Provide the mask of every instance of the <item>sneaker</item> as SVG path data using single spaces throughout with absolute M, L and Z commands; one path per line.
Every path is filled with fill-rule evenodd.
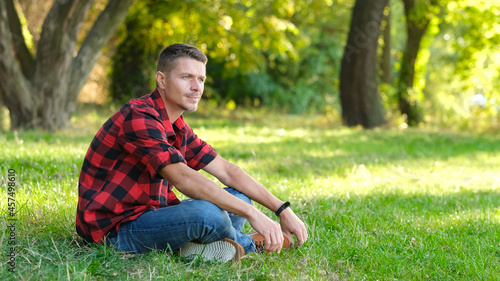
M 226 238 L 210 243 L 205 244 L 193 242 L 189 242 L 182 246 L 179 250 L 179 255 L 191 259 L 200 258 L 206 261 L 212 261 L 225 262 L 230 261 L 235 262 L 239 261 L 245 252 L 242 246 L 230 239 Z
M 265 241 L 264 236 L 257 232 L 253 233 L 247 234 L 254 239 L 256 248 L 255 250 L 258 254 L 264 252 L 264 247 Z M 282 250 L 286 250 L 292 247 L 294 242 L 293 237 L 287 234 L 283 233 L 284 240 Z

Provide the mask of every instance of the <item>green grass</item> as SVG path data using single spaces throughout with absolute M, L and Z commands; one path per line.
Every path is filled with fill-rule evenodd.
M 239 164 L 280 198 L 291 201 L 294 210 L 307 224 L 310 238 L 304 246 L 278 255 L 249 255 L 237 264 L 227 264 L 192 262 L 160 252 L 137 255 L 129 255 L 97 245 L 85 246 L 74 231 L 79 169 L 89 143 L 107 114 L 87 110 L 74 117 L 72 127 L 53 135 L 38 132 L 0 133 L 0 243 L 1 249 L 0 280 L 145 280 L 149 279 L 258 280 L 500 280 L 500 136 L 395 129 L 366 131 L 339 127 L 331 128 L 314 125 L 315 119 L 301 120 L 293 117 L 249 118 L 236 121 L 226 118 L 204 118 L 191 115 L 185 116 L 199 136 L 211 143 L 222 156 Z M 12 276 L 8 271 L 7 256 L 9 249 L 7 170 L 14 168 L 17 178 L 16 273 Z M 262 210 L 272 217 L 271 211 Z

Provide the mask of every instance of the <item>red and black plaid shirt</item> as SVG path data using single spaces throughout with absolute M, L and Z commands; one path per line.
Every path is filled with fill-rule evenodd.
M 121 223 L 133 220 L 147 211 L 180 203 L 172 189 L 172 184 L 162 178 L 158 173 L 161 168 L 172 163 L 184 162 L 190 167 L 196 170 L 203 168 L 218 155 L 212 147 L 197 137 L 181 116 L 171 125 L 160 94 L 156 90 L 151 94 L 128 102 L 103 125 L 92 141 L 85 157 L 79 179 L 79 199 L 77 208 L 76 227 L 77 233 L 88 242 L 100 242 L 106 235 L 115 236 Z

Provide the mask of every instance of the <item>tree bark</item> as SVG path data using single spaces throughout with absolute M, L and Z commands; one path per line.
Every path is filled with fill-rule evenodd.
M 381 24 L 384 8 L 387 6 L 388 0 L 375 1 L 369 0 L 356 0 L 353 10 L 350 30 L 345 48 L 341 66 L 340 83 L 340 93 L 343 121 L 345 125 L 350 126 L 362 125 L 365 128 L 373 128 L 385 124 L 385 111 L 377 90 L 377 50 Z
M 414 126 L 421 122 L 422 117 L 418 107 L 417 101 L 411 99 L 410 92 L 414 85 L 415 65 L 420 47 L 420 43 L 425 33 L 430 21 L 425 17 L 417 17 L 415 11 L 415 0 L 403 0 L 405 12 L 407 28 L 407 41 L 401 63 L 401 69 L 397 88 L 398 104 L 400 112 L 407 117 L 407 122 L 409 126 Z
M 8 107 L 10 113 L 11 127 L 16 127 L 23 123 L 29 123 L 29 120 L 34 118 L 32 110 L 36 102 L 26 93 L 33 91 L 30 84 L 23 74 L 16 60 L 12 55 L 12 43 L 6 4 L 4 1 L 0 1 L 0 76 L 2 80 L 0 84 L 0 95 L 4 104 Z
M 22 60 L 27 57 L 26 52 L 23 48 L 12 48 L 12 36 L 23 41 L 15 45 L 25 45 L 24 39 L 19 38 L 16 25 L 19 20 L 15 12 L 0 0 L 0 74 L 3 80 L 0 89 L 0 96 L 10 111 L 11 129 L 42 129 L 50 131 L 54 131 L 63 127 L 68 123 L 75 108 L 77 97 L 106 42 L 118 25 L 124 18 L 133 0 L 117 1 L 110 1 L 95 23 L 93 27 L 85 39 L 76 57 L 74 55 L 78 33 L 85 14 L 91 5 L 93 1 L 83 1 L 70 0 L 66 1 L 55 1 L 44 21 L 35 59 L 31 65 L 23 66 Z M 12 57 L 13 52 L 21 63 L 20 64 Z M 11 22 L 15 27 L 8 27 Z

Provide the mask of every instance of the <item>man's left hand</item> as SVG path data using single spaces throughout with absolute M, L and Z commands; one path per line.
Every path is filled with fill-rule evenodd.
M 304 244 L 308 238 L 307 231 L 305 225 L 301 219 L 300 220 L 290 208 L 285 208 L 280 215 L 280 222 L 282 231 L 287 234 L 291 236 L 293 234 L 296 236 L 299 247 Z

